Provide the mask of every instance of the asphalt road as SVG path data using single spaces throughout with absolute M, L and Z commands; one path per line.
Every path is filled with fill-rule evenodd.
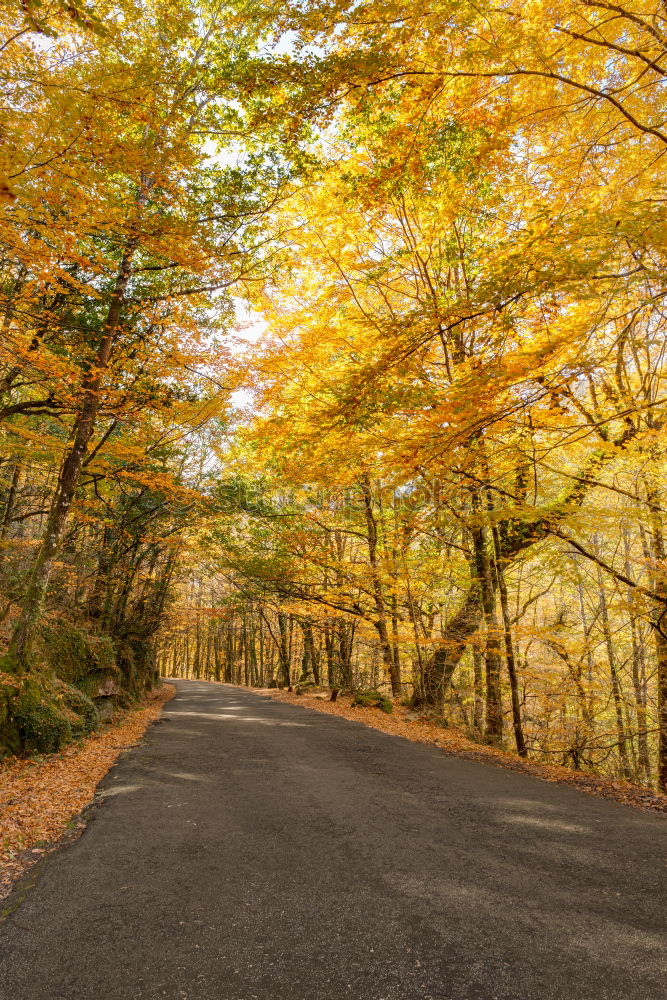
M 665 1000 L 666 818 L 586 796 L 572 788 L 461 759 L 340 719 L 286 705 L 235 688 L 178 680 L 178 695 L 141 745 L 126 754 L 101 785 L 100 803 L 81 839 L 41 861 L 20 890 L 25 899 L 0 926 L 0 997 L 4 1000 L 182 1000 L 642 1000 Z

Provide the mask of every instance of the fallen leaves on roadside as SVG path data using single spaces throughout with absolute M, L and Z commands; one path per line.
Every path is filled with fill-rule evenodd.
M 547 781 L 572 785 L 584 792 L 642 809 L 667 812 L 667 795 L 624 781 L 610 779 L 560 766 L 524 760 L 506 751 L 474 742 L 454 727 L 446 728 L 427 718 L 410 718 L 406 709 L 395 703 L 392 715 L 385 714 L 374 708 L 352 707 L 351 697 L 340 695 L 335 703 L 314 694 L 297 695 L 274 689 L 261 689 L 256 692 L 287 703 L 360 722 L 370 727 L 417 742 L 435 745 L 447 753 L 523 773 L 527 773 Z
M 6 896 L 17 877 L 44 854 L 53 849 L 66 831 L 76 825 L 76 816 L 92 801 L 97 785 L 124 750 L 136 744 L 147 728 L 160 714 L 164 705 L 175 693 L 174 685 L 164 684 L 139 707 L 123 714 L 115 723 L 81 742 L 69 746 L 59 753 L 42 757 L 21 759 L 12 758 L 0 763 L 0 899 Z

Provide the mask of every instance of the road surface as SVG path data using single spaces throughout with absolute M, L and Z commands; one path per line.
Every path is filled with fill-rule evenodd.
M 665 971 L 665 818 L 587 796 L 573 788 L 462 759 L 345 720 L 287 705 L 233 687 L 177 680 L 178 694 L 139 747 L 127 752 L 101 785 L 99 804 L 82 838 L 39 862 L 19 891 L 25 899 L 0 926 L 0 997 L 4 1000 L 399 1000 L 665 1000 Z

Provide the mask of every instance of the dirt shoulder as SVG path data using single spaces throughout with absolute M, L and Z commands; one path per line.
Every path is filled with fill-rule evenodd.
M 97 785 L 124 750 L 136 744 L 148 727 L 160 714 L 164 705 L 175 693 L 174 685 L 164 684 L 139 707 L 125 712 L 113 724 L 56 754 L 34 758 L 19 759 L 11 758 L 0 763 L 0 899 L 5 897 L 18 877 L 45 854 L 56 848 L 64 837 L 78 835 L 85 824 L 79 817 L 82 811 L 93 799 Z
M 393 735 L 397 735 L 412 741 L 435 745 L 447 753 L 519 772 L 531 774 L 546 781 L 569 784 L 588 794 L 612 800 L 645 810 L 667 812 L 667 796 L 625 781 L 608 779 L 584 772 L 577 772 L 562 766 L 526 761 L 508 752 L 473 742 L 454 726 L 445 728 L 396 704 L 392 713 L 387 714 L 375 708 L 352 707 L 352 697 L 340 695 L 335 703 L 330 702 L 328 693 L 305 694 L 300 695 L 272 689 L 254 689 L 256 693 L 305 708 L 349 719 Z

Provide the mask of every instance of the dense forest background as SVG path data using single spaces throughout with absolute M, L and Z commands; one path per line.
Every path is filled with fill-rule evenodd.
M 422 10 L 402 0 L 270 3 L 127 0 L 118 4 L 16 0 L 0 12 L 0 628 L 5 651 L 0 666 L 0 740 L 6 752 L 54 751 L 154 685 L 160 673 L 260 686 L 310 684 L 347 690 L 376 689 L 531 758 L 667 788 L 667 569 L 665 529 L 667 378 L 664 154 L 667 148 L 667 14 L 658 2 L 512 2 L 500 6 L 439 0 Z

